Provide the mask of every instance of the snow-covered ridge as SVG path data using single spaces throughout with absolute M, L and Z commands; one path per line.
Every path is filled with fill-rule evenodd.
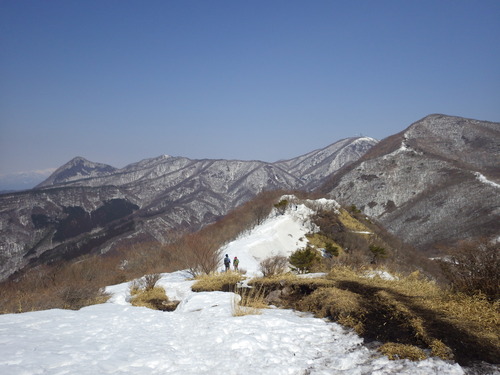
M 89 374 L 179 375 L 220 374 L 246 375 L 261 374 L 294 375 L 360 374 L 463 375 L 464 371 L 459 365 L 432 358 L 417 362 L 402 360 L 391 361 L 386 357 L 363 345 L 363 339 L 335 323 L 290 310 L 272 308 L 262 310 L 262 315 L 232 316 L 232 303 L 236 295 L 232 293 L 216 292 L 195 293 L 191 291 L 192 280 L 186 271 L 163 274 L 157 284 L 164 287 L 169 299 L 182 301 L 174 312 L 163 312 L 129 305 L 129 282 L 105 288 L 112 296 L 108 303 L 87 307 L 78 311 L 54 310 L 17 314 L 0 315 L 0 373 L 17 375 L 24 374 Z M 283 215 L 274 212 L 261 224 L 227 246 L 224 251 L 241 259 L 240 266 L 248 270 L 247 274 L 256 276 L 259 259 L 281 253 L 286 254 L 303 244 L 299 238 L 310 229 L 307 218 L 315 211 L 309 207 L 312 203 L 334 205 L 335 201 L 323 200 L 319 202 L 292 203 Z

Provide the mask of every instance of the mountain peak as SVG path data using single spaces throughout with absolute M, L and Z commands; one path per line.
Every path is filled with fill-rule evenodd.
M 498 207 L 500 200 L 496 186 L 500 183 L 500 123 L 437 114 L 426 117 L 410 125 L 406 130 L 382 140 L 356 162 L 336 174 L 320 191 L 344 204 L 354 204 L 368 216 L 374 218 L 391 232 L 419 249 L 439 251 L 439 247 L 465 238 L 498 236 Z
M 59 168 L 48 178 L 40 184 L 35 187 L 38 188 L 49 186 L 56 184 L 74 181 L 91 177 L 96 177 L 104 175 L 108 175 L 116 171 L 116 168 L 105 164 L 97 163 L 92 162 L 78 155 Z

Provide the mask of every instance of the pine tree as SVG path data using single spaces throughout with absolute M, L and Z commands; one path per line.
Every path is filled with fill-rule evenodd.
M 289 258 L 289 262 L 292 266 L 292 268 L 300 273 L 309 273 L 312 269 L 320 260 L 319 256 L 316 250 L 312 249 L 309 245 L 304 249 L 300 249 L 291 254 Z

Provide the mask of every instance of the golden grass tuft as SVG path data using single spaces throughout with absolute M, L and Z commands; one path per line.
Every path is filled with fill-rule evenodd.
M 234 291 L 236 284 L 244 279 L 244 276 L 237 272 L 233 272 L 229 272 L 221 273 L 215 273 L 207 275 L 201 275 L 196 277 L 196 282 L 192 286 L 192 290 L 196 292 L 209 291 Z
M 162 310 L 162 306 L 168 303 L 169 301 L 164 288 L 162 287 L 156 286 L 150 289 L 142 289 L 132 285 L 130 290 L 131 294 L 131 299 L 130 301 L 133 306 L 139 306 L 157 310 Z
M 313 312 L 317 316 L 325 318 L 327 317 L 337 321 L 343 325 L 354 329 L 358 334 L 362 334 L 364 331 L 363 321 L 366 310 L 363 305 L 361 296 L 348 290 L 344 290 L 332 287 L 322 288 L 316 290 L 301 301 L 299 305 L 301 309 Z
M 471 296 L 460 293 L 444 292 L 438 302 L 427 301 L 428 304 L 435 308 L 439 308 L 455 319 L 463 320 L 469 324 L 477 325 L 483 328 L 483 332 L 497 335 L 500 330 L 500 300 L 493 302 L 488 301 L 485 295 L 480 294 Z
M 440 340 L 433 337 L 431 333 L 426 329 L 426 325 L 423 318 L 415 314 L 402 302 L 393 297 L 391 294 L 385 291 L 380 291 L 375 295 L 379 299 L 380 303 L 388 307 L 388 311 L 390 311 L 394 318 L 400 319 L 405 322 L 408 327 L 413 331 L 416 338 L 426 344 L 431 350 L 431 355 L 445 359 L 443 360 L 453 359 L 453 351 Z
M 264 294 L 262 289 L 248 288 L 244 288 L 236 295 L 235 295 L 232 301 L 232 316 L 261 315 L 261 309 L 268 307 L 264 299 Z
M 299 295 L 308 295 L 317 289 L 325 287 L 330 287 L 334 286 L 334 282 L 324 278 L 308 278 L 300 277 L 294 274 L 288 273 L 290 274 L 277 275 L 269 277 L 259 278 L 252 279 L 248 284 L 258 288 L 263 288 L 266 293 L 276 290 L 286 288 L 294 294 Z
M 431 356 L 436 357 L 438 357 L 445 360 L 451 360 L 454 358 L 453 351 L 440 340 L 436 339 L 432 339 L 429 345 L 429 346 L 431 350 Z
M 419 361 L 427 358 L 426 353 L 421 349 L 413 345 L 402 344 L 389 342 L 382 345 L 378 350 L 383 354 L 387 356 L 390 360 L 394 360 L 407 359 L 413 361 Z

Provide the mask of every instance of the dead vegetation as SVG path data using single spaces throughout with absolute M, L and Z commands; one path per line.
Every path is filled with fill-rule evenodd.
M 165 311 L 171 311 L 175 310 L 180 301 L 170 301 L 167 296 L 164 288 L 160 286 L 156 286 L 157 281 L 161 278 L 161 274 L 149 274 L 151 275 L 146 275 L 142 278 L 135 280 L 130 287 L 130 292 L 131 298 L 130 303 L 134 306 L 146 307 L 151 309 Z
M 380 342 L 385 344 L 381 350 L 395 358 L 421 358 L 423 352 L 426 356 L 434 356 L 446 359 L 453 359 L 462 364 L 480 360 L 496 364 L 500 355 L 500 339 L 498 335 L 500 328 L 499 302 L 490 303 L 484 295 L 469 296 L 452 292 L 442 288 L 417 272 L 407 275 L 398 274 L 395 280 L 386 280 L 380 277 L 367 277 L 366 269 L 355 270 L 349 267 L 337 266 L 323 278 L 305 279 L 293 276 L 257 279 L 252 282 L 253 287 L 264 289 L 266 294 L 272 294 L 279 290 L 281 306 L 306 311 L 313 312 L 316 316 L 330 319 L 354 330 L 369 342 Z
M 240 273 L 234 272 L 228 271 L 230 272 L 216 273 L 205 275 L 207 274 L 196 277 L 196 282 L 192 285 L 191 289 L 196 292 L 209 291 L 220 291 L 233 292 L 236 288 L 237 283 L 242 281 L 244 278 Z
M 53 308 L 76 309 L 106 300 L 103 287 L 147 276 L 139 281 L 131 291 L 133 304 L 164 310 L 169 303 L 163 289 L 155 285 L 158 273 L 188 268 L 197 280 L 192 289 L 196 291 L 231 291 L 241 296 L 233 305 L 233 315 L 238 316 L 257 312 L 267 304 L 311 312 L 320 317 L 330 319 L 354 330 L 368 341 L 382 343 L 380 351 L 391 358 L 405 358 L 416 360 L 429 356 L 451 359 L 463 364 L 478 360 L 496 364 L 500 355 L 500 323 L 498 294 L 477 293 L 478 288 L 459 289 L 460 280 L 467 280 L 467 273 L 455 271 L 456 281 L 451 280 L 454 287 L 451 291 L 436 281 L 442 279 L 432 264 L 424 260 L 379 227 L 362 216 L 354 209 L 349 210 L 319 212 L 315 220 L 321 231 L 308 237 L 311 247 L 324 250 L 332 256 L 324 258 L 314 271 L 326 272 L 325 276 L 317 278 L 305 278 L 287 273 L 284 259 L 271 259 L 260 265 L 266 277 L 250 281 L 251 289 L 239 288 L 244 275 L 235 272 L 217 273 L 221 259 L 218 248 L 261 222 L 267 215 L 282 192 L 263 193 L 258 200 L 249 202 L 215 223 L 198 232 L 181 237 L 171 244 L 144 243 L 121 249 L 105 256 L 88 256 L 71 263 L 40 266 L 3 283 L 0 288 L 0 313 L 22 312 Z M 498 293 L 498 273 L 483 280 L 490 289 Z M 377 276 L 383 269 L 398 270 L 390 272 L 396 280 L 388 280 Z M 374 258 L 373 248 L 384 249 L 386 257 Z M 378 268 L 374 278 L 366 276 L 371 267 Z M 490 259 L 488 266 L 498 267 Z
M 448 279 L 452 287 L 455 291 L 462 292 L 471 295 L 482 293 L 487 296 L 490 300 L 496 300 L 500 299 L 500 242 L 482 238 L 477 240 L 462 241 L 456 247 L 445 249 L 447 257 L 441 260 L 440 265 L 445 275 Z
M 262 289 L 248 288 L 235 288 L 234 292 L 236 293 L 235 297 L 232 302 L 232 315 L 235 316 L 256 315 L 260 315 L 263 308 L 268 308 L 268 304 L 266 303 L 264 294 Z

